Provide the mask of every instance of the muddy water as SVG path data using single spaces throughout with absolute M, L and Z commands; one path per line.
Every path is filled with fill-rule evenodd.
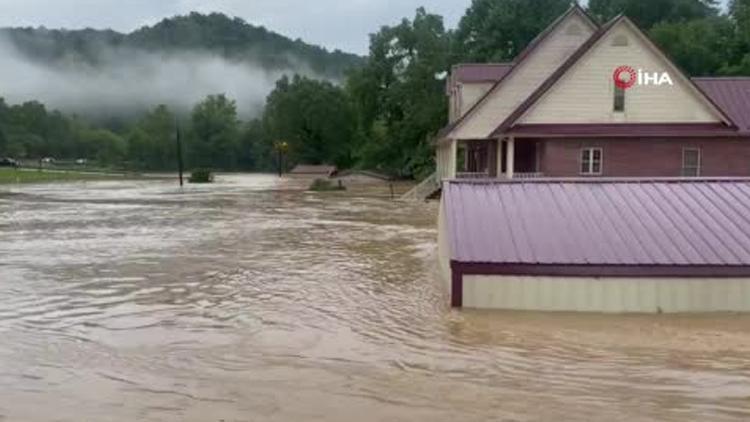
M 434 277 L 435 204 L 403 205 L 370 195 L 310 194 L 269 176 L 224 176 L 214 186 L 186 188 L 183 194 L 165 181 L 118 181 L 0 188 L 0 420 L 15 421 L 456 421 L 545 421 L 568 420 L 615 421 L 750 421 L 750 318 L 738 316 L 619 316 L 451 311 Z

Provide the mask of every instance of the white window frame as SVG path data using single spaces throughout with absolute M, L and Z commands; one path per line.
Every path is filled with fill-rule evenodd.
M 702 161 L 702 152 L 700 148 L 688 147 L 682 148 L 682 154 L 681 177 L 701 177 Z M 688 168 L 686 165 L 686 158 L 688 152 L 697 152 L 697 165 L 695 168 L 695 175 L 686 175 L 686 171 Z
M 581 148 L 579 156 L 579 174 L 586 176 L 597 176 L 603 174 L 603 148 L 599 147 L 585 147 Z M 594 166 L 595 162 L 594 157 L 594 153 L 598 151 L 599 153 L 599 171 L 597 172 L 594 171 Z M 585 171 L 583 167 L 587 160 L 588 162 L 587 168 Z

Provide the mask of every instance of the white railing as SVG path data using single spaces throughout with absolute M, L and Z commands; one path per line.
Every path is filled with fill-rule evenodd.
M 532 179 L 543 178 L 544 174 L 540 172 L 530 172 L 528 173 L 514 173 L 514 174 L 513 178 L 520 179 Z
M 457 172 L 456 174 L 456 178 L 459 179 L 485 179 L 490 177 L 488 172 Z
M 441 186 L 437 173 L 433 173 L 405 194 L 400 199 L 403 201 L 419 201 L 424 200 L 439 190 Z

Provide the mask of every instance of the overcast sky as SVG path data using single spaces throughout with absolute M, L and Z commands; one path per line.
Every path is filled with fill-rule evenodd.
M 110 28 L 120 31 L 128 32 L 146 24 L 153 24 L 166 17 L 191 11 L 209 12 L 217 11 L 242 18 L 251 23 L 260 25 L 293 38 L 300 38 L 307 42 L 327 47 L 362 54 L 366 54 L 369 41 L 368 34 L 375 32 L 383 25 L 397 23 L 402 17 L 412 17 L 417 7 L 424 6 L 430 11 L 444 16 L 448 27 L 454 27 L 472 0 L 0 0 L 0 26 L 45 26 L 51 28 Z
M 158 22 L 162 18 L 191 11 L 208 12 L 217 11 L 240 17 L 253 24 L 261 25 L 292 38 L 300 38 L 307 42 L 361 54 L 366 54 L 369 41 L 368 34 L 375 32 L 383 25 L 397 23 L 402 17 L 412 17 L 416 8 L 423 5 L 430 11 L 443 15 L 448 26 L 455 26 L 472 0 L 137 0 L 0 0 L 0 26 L 45 26 L 49 28 L 108 28 L 128 32 L 141 26 Z

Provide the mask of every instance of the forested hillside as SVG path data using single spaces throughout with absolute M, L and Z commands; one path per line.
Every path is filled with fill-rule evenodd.
M 47 61 L 59 58 L 59 50 L 74 51 L 82 60 L 97 61 L 96 50 L 102 44 L 161 51 L 197 48 L 213 51 L 230 58 L 257 57 L 269 66 L 288 67 L 286 51 L 296 58 L 305 58 L 321 75 L 347 75 L 339 80 L 285 75 L 277 81 L 261 114 L 251 119 L 238 112 L 244 101 L 217 93 L 203 100 L 182 116 L 189 164 L 232 170 L 272 170 L 275 165 L 274 145 L 283 140 L 289 145 L 289 163 L 332 163 L 344 167 L 375 169 L 405 177 L 421 177 L 434 169 L 431 139 L 447 120 L 444 76 L 453 64 L 467 62 L 509 61 L 555 18 L 570 7 L 570 0 L 474 0 L 455 30 L 445 28 L 442 17 L 419 8 L 414 17 L 383 28 L 371 36 L 369 56 L 362 60 L 342 53 L 330 53 L 220 15 L 194 15 L 167 20 L 129 35 L 89 31 L 12 31 L 16 40 L 27 51 L 41 52 Z M 103 161 L 137 168 L 158 169 L 173 168 L 174 115 L 182 113 L 155 104 L 135 121 L 103 128 L 83 119 L 48 111 L 39 103 L 10 106 L 0 102 L 0 151 L 17 156 L 59 155 L 96 157 Z M 589 12 L 602 22 L 622 12 L 632 18 L 682 67 L 692 75 L 750 75 L 750 0 L 733 0 L 727 10 L 720 10 L 715 0 L 589 0 Z
M 309 67 L 317 74 L 332 79 L 340 79 L 344 77 L 346 70 L 362 62 L 361 57 L 339 51 L 330 52 L 320 47 L 304 43 L 300 40 L 292 40 L 263 27 L 251 25 L 239 18 L 233 18 L 217 13 L 208 15 L 193 13 L 166 19 L 155 25 L 143 27 L 129 34 L 124 34 L 109 30 L 96 30 L 92 29 L 74 30 L 35 28 L 0 28 L 0 37 L 4 36 L 21 52 L 31 58 L 53 62 L 64 60 L 77 60 L 94 65 L 101 61 L 103 52 L 125 48 L 138 49 L 159 53 L 182 52 L 210 52 L 236 61 L 250 60 L 268 69 L 282 69 L 295 68 L 302 64 Z

